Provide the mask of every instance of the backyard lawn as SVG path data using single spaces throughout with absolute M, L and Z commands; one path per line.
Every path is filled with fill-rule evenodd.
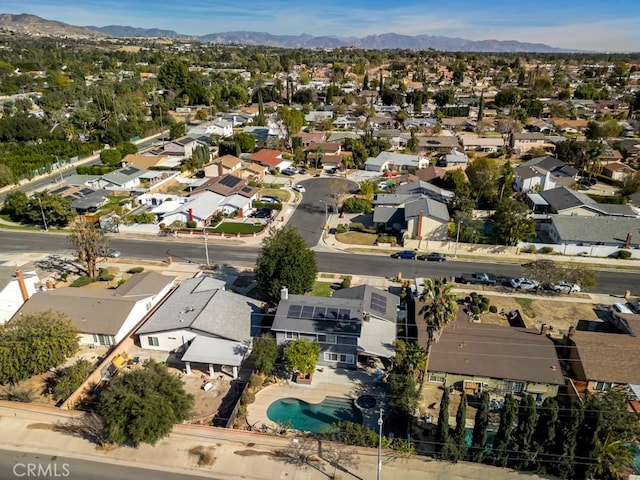
M 225 222 L 224 222 L 215 228 L 208 229 L 208 232 L 213 233 L 240 234 L 251 234 L 261 232 L 267 225 L 260 223 L 253 224 L 253 223 Z
M 323 281 L 315 281 L 310 295 L 316 296 L 327 297 L 331 297 L 334 288 L 332 288 L 335 284 L 331 282 Z

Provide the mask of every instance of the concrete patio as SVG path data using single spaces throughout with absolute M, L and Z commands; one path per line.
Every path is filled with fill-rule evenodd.
M 294 398 L 311 403 L 320 403 L 327 397 L 349 398 L 356 399 L 362 395 L 370 395 L 377 399 L 375 407 L 366 409 L 356 405 L 362 412 L 364 425 L 372 429 L 377 429 L 377 421 L 380 407 L 386 410 L 387 395 L 383 384 L 379 383 L 375 375 L 364 370 L 337 369 L 326 367 L 319 367 L 314 374 L 311 384 L 299 384 L 289 380 L 283 380 L 279 383 L 270 385 L 257 392 L 255 400 L 248 408 L 247 421 L 256 429 L 277 429 L 278 425 L 267 417 L 267 410 L 271 403 L 279 399 L 288 398 Z

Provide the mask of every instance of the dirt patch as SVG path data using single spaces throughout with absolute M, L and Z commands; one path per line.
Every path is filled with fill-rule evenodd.
M 248 450 L 241 450 L 239 451 L 235 451 L 233 452 L 234 454 L 242 457 L 263 456 L 271 456 L 272 454 L 273 453 L 264 451 Z
M 216 460 L 214 453 L 215 449 L 212 447 L 208 447 L 198 446 L 190 449 L 189 452 L 190 457 L 194 459 L 194 460 L 198 466 L 210 466 L 214 464 Z
M 27 424 L 27 429 L 30 430 L 43 430 L 54 431 L 55 429 L 55 425 L 47 423 L 33 423 L 28 425 Z
M 230 387 L 230 378 L 226 375 L 219 373 L 212 378 L 203 373 L 188 375 L 182 375 L 182 379 L 185 386 L 185 390 L 195 396 L 195 405 L 189 420 L 194 423 L 205 424 L 209 422 L 218 411 L 224 398 Z M 209 382 L 213 385 L 208 391 L 203 390 L 202 385 Z

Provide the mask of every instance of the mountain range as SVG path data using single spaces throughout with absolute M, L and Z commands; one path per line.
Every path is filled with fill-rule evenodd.
M 421 35 L 412 36 L 393 33 L 387 33 L 362 37 L 315 36 L 306 34 L 296 35 L 277 35 L 266 33 L 243 31 L 213 33 L 201 36 L 185 35 L 174 31 L 154 28 L 150 29 L 113 25 L 101 27 L 93 26 L 76 26 L 56 21 L 47 20 L 31 14 L 0 14 L 0 28 L 20 33 L 29 34 L 39 33 L 52 36 L 75 37 L 133 37 L 178 39 L 223 44 L 258 45 L 287 48 L 327 48 L 354 47 L 366 49 L 433 49 L 442 51 L 491 52 L 525 52 L 556 53 L 573 51 L 554 47 L 540 43 L 530 43 L 511 40 L 483 40 L 477 41 L 456 37 Z

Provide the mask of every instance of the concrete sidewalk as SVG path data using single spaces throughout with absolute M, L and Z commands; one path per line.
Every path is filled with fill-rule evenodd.
M 87 440 L 54 430 L 52 426 L 65 423 L 79 416 L 79 412 L 63 411 L 50 407 L 2 401 L 0 405 L 0 426 L 7 434 L 0 441 L 0 448 L 11 450 L 70 457 L 79 459 L 221 479 L 286 479 L 325 480 L 336 472 L 330 461 L 335 458 L 346 471 L 337 472 L 343 478 L 373 479 L 376 475 L 377 450 L 348 447 L 337 444 L 218 428 L 192 425 L 178 425 L 170 436 L 160 441 L 156 446 L 144 445 L 137 448 L 120 447 L 100 449 Z M 435 461 L 428 457 L 394 458 L 392 452 L 384 451 L 382 473 L 384 478 L 419 480 L 426 478 L 455 480 L 491 478 L 497 480 L 515 480 L 524 477 L 539 479 L 538 475 L 529 475 L 479 464 L 462 462 L 455 464 Z M 188 452 L 199 447 L 210 453 L 214 460 L 211 466 L 198 466 L 196 457 Z M 0 472 L 0 478 L 12 478 L 12 472 Z M 314 459 L 307 463 L 300 459 L 305 456 Z M 74 480 L 72 463 L 70 478 Z

